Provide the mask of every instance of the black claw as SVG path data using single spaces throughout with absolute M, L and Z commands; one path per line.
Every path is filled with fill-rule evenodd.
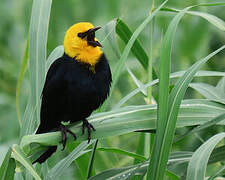
M 74 138 L 74 140 L 76 140 L 76 136 L 75 133 L 73 133 L 70 129 L 69 130 L 66 126 L 62 125 L 61 124 L 60 129 L 62 136 L 62 142 L 63 146 L 62 151 L 64 150 L 66 145 L 67 139 L 67 132 L 71 134 Z
M 92 126 L 94 125 L 90 124 L 86 119 L 84 121 L 83 119 L 82 130 L 82 134 L 84 134 L 85 130 L 85 128 L 87 128 L 88 136 L 88 144 L 90 142 L 91 138 L 91 130 L 96 131 L 96 129 Z

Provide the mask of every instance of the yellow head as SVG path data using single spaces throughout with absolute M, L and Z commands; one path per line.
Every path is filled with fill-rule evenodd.
M 99 45 L 101 48 L 101 45 L 95 37 L 95 33 L 99 28 L 100 27 L 94 28 L 94 26 L 90 23 L 86 22 L 82 22 L 72 25 L 67 31 L 64 38 L 64 50 L 67 55 L 75 59 L 80 62 L 86 63 L 92 66 L 94 66 L 98 61 L 100 57 L 103 52 L 100 50 Z

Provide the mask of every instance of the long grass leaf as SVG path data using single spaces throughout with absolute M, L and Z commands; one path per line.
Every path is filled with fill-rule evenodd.
M 53 180 L 59 177 L 70 165 L 73 161 L 85 153 L 85 151 L 88 147 L 90 145 L 93 143 L 93 140 L 91 140 L 90 143 L 87 143 L 87 141 L 82 142 L 82 143 L 75 148 L 70 154 L 55 165 L 49 172 L 45 178 L 45 180 Z
M 131 157 L 140 161 L 145 161 L 147 160 L 144 156 L 136 154 L 131 152 L 125 151 L 121 149 L 115 148 L 99 148 L 96 150 L 101 151 L 115 153 Z
M 185 137 L 192 134 L 202 130 L 211 126 L 215 125 L 224 120 L 225 120 L 225 113 L 222 114 L 216 117 L 211 120 L 206 122 L 207 123 L 204 123 L 193 129 L 189 131 L 175 140 L 174 143 L 178 142 L 179 141 Z
M 0 179 L 3 180 L 12 180 L 14 179 L 15 167 L 16 167 L 15 162 L 12 158 L 11 160 L 11 149 L 10 147 L 0 167 Z
M 139 106 L 131 106 L 122 108 L 107 112 L 102 113 L 98 113 L 92 116 L 88 119 L 93 125 L 96 129 L 96 131 L 92 133 L 92 138 L 102 139 L 107 137 L 120 135 L 139 130 L 147 130 L 156 128 L 157 109 L 157 105 L 141 105 Z M 224 112 L 225 106 L 217 103 L 206 100 L 184 100 L 181 106 L 180 112 L 178 118 L 177 127 L 192 126 L 202 124 L 216 117 Z M 54 145 L 58 145 L 61 140 L 61 136 L 60 132 L 54 132 L 50 133 L 24 136 L 21 142 L 21 148 L 26 149 L 27 146 L 32 143 L 38 143 L 44 146 Z M 77 141 L 87 140 L 87 136 L 82 134 L 81 128 L 82 124 L 78 124 L 71 127 L 71 129 L 77 136 Z M 67 140 L 74 140 L 70 135 Z M 223 125 L 225 122 L 221 121 L 219 124 Z
M 217 144 L 224 138 L 225 138 L 225 133 L 220 133 L 216 135 L 215 135 L 212 137 L 198 148 L 194 153 L 189 163 L 187 170 L 187 180 L 204 180 L 205 178 L 205 174 L 208 160 L 209 160 L 210 155 Z
M 170 67 L 172 50 L 173 40 L 175 36 L 176 29 L 181 19 L 185 13 L 190 7 L 188 7 L 183 10 L 176 15 L 171 22 L 165 35 L 162 45 L 162 47 L 160 59 L 160 71 L 159 90 L 159 94 L 157 118 L 157 129 L 155 143 L 153 150 L 153 153 L 151 157 L 150 165 L 149 165 L 147 178 L 150 179 L 155 179 L 159 180 L 163 179 L 167 161 L 169 153 L 168 149 L 170 148 L 165 148 L 164 145 L 165 140 L 167 133 L 165 133 L 168 127 L 167 119 L 168 107 L 169 84 Z M 164 153 L 165 157 L 163 159 L 162 155 L 163 151 Z M 166 152 L 164 151 L 167 150 Z
M 23 152 L 18 145 L 13 145 L 12 150 L 12 157 L 26 168 L 33 177 L 37 180 L 41 180 L 41 178 L 37 173 L 33 166 L 32 167 L 32 163 L 30 161 Z
M 98 144 L 98 140 L 94 140 L 96 141 L 92 144 L 94 144 L 92 148 L 91 156 L 89 161 L 87 174 L 87 178 L 90 178 L 92 174 L 93 170 L 94 159 L 95 157 L 96 149 Z
M 209 84 L 203 83 L 190 83 L 190 85 L 189 86 L 194 89 L 206 98 L 212 100 L 225 104 L 225 93 L 224 93 L 219 89 Z
M 57 59 L 62 56 L 64 52 L 64 48 L 63 45 L 60 45 L 56 47 L 51 53 L 47 59 L 45 66 L 46 69 L 45 70 L 46 74 L 48 70 L 53 62 Z
M 131 92 L 121 99 L 114 107 L 114 108 L 118 108 L 120 107 L 127 102 L 127 101 L 138 93 L 142 91 L 147 89 L 148 87 L 158 84 L 159 80 L 160 79 L 157 79 L 153 80 L 153 81 L 143 85 L 136 89 Z M 224 76 L 225 74 L 224 72 L 210 71 L 200 71 L 195 74 L 195 77 L 199 77 L 214 76 Z M 172 79 L 180 77 L 186 72 L 183 71 L 178 71 L 180 72 L 175 72 L 170 74 L 170 79 Z
M 51 6 L 52 0 L 35 0 L 33 2 L 31 18 L 29 34 L 29 65 L 31 89 L 31 95 L 32 105 L 35 110 L 35 115 L 33 119 L 33 124 L 37 125 L 38 121 L 39 121 L 40 107 L 40 100 L 42 89 L 44 83 L 45 73 L 46 50 L 47 40 L 48 28 Z M 33 131 L 35 130 L 34 128 L 28 131 L 34 132 Z
M 20 105 L 19 100 L 20 90 L 22 82 L 23 79 L 25 74 L 28 62 L 28 58 L 29 44 L 29 40 L 27 39 L 25 51 L 24 56 L 23 58 L 21 67 L 17 83 L 16 90 L 16 107 L 17 115 L 20 126 L 22 126 L 21 116 L 20 111 Z
M 158 133 L 162 133 L 163 134 L 159 134 L 159 142 L 162 144 L 158 145 L 158 147 L 156 143 L 157 153 L 156 158 L 158 162 L 159 163 L 156 163 L 157 166 L 156 171 L 156 175 L 165 168 L 167 159 L 169 155 L 169 153 L 172 143 L 172 141 L 176 125 L 177 117 L 179 109 L 180 104 L 183 98 L 187 88 L 189 84 L 192 80 L 194 76 L 194 75 L 202 66 L 205 63 L 211 58 L 225 48 L 225 46 L 222 46 L 222 47 L 218 49 L 204 58 L 200 60 L 190 67 L 185 73 L 179 80 L 173 89 L 169 97 L 168 108 L 168 115 L 165 129 Z M 162 159 L 158 160 L 157 157 L 162 158 Z M 162 164 L 161 161 L 165 163 Z M 157 132 L 156 135 L 157 137 Z
M 135 31 L 132 35 L 124 50 L 120 59 L 118 63 L 115 68 L 114 72 L 113 73 L 113 81 L 111 89 L 111 91 L 113 90 L 117 82 L 120 75 L 122 69 L 130 51 L 134 43 L 138 36 L 146 26 L 152 19 L 160 9 L 161 8 L 165 5 L 167 1 L 166 1 L 158 7 L 153 13 L 146 18 L 143 22 Z
M 213 25 L 220 29 L 220 30 L 225 31 L 225 22 L 221 19 L 211 14 L 197 11 L 188 11 L 185 13 L 192 15 L 198 16 L 203 18 Z M 206 4 L 202 4 L 196 6 L 225 6 L 225 3 L 210 3 Z M 177 12 L 175 13 L 182 11 L 178 9 L 165 7 L 160 10 L 164 11 Z

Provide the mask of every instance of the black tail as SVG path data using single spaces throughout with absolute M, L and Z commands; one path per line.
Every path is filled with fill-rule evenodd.
M 33 164 L 37 162 L 39 163 L 43 163 L 44 162 L 57 150 L 57 146 L 50 146 L 45 152 L 41 154 L 39 158 L 34 161 Z M 43 130 L 43 129 L 40 125 L 36 133 L 36 134 L 40 134 L 45 132 L 47 130 Z
M 52 146 L 50 147 L 42 154 L 41 155 L 38 159 L 33 162 L 33 164 L 37 162 L 39 163 L 43 163 L 44 162 L 56 151 L 57 147 L 58 146 Z

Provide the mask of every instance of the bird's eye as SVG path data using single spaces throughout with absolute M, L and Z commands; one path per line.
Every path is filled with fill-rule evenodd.
M 87 36 L 87 33 L 78 33 L 77 36 L 83 39 L 84 38 Z

